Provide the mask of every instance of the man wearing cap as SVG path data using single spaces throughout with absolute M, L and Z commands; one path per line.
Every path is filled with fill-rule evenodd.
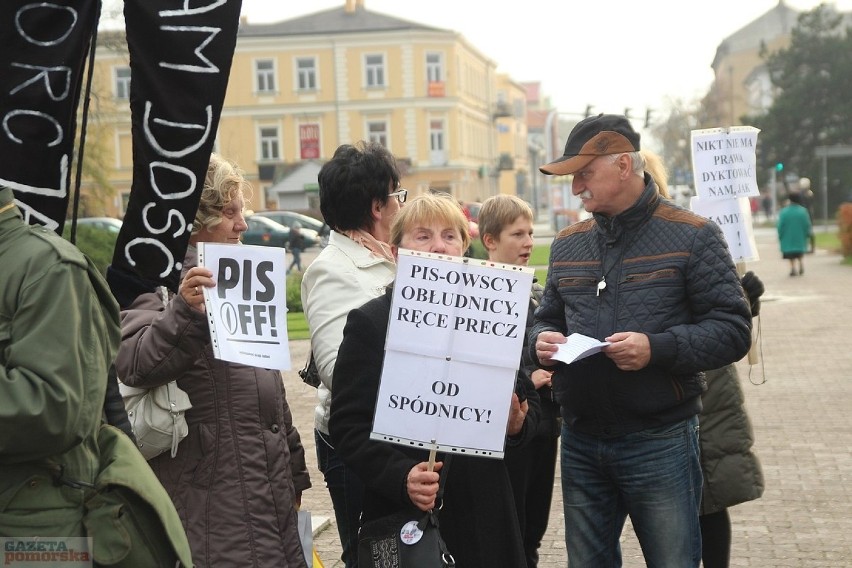
M 648 566 L 698 567 L 702 556 L 698 517 L 702 481 L 698 450 L 698 415 L 705 386 L 702 370 L 722 367 L 744 357 L 750 346 L 752 317 L 723 235 L 714 223 L 661 198 L 640 154 L 640 137 L 624 116 L 602 114 L 582 120 L 570 133 L 563 156 L 540 168 L 545 175 L 573 175 L 572 193 L 580 198 L 592 217 L 563 229 L 553 242 L 544 296 L 535 316 L 530 345 L 541 364 L 554 369 L 552 384 L 563 415 L 561 467 L 567 553 L 571 567 L 621 566 L 619 537 L 629 514 Z M 553 358 L 573 332 L 611 343 L 601 352 L 568 365 Z

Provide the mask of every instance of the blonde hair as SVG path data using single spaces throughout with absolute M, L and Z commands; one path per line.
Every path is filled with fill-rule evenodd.
M 497 195 L 489 198 L 482 204 L 478 217 L 480 239 L 484 245 L 484 239 L 487 234 L 497 239 L 504 228 L 520 217 L 529 221 L 533 221 L 533 213 L 528 203 L 514 195 Z
M 643 155 L 645 163 L 645 169 L 652 178 L 656 184 L 660 195 L 668 200 L 670 196 L 667 182 L 668 174 L 660 156 L 647 150 L 642 150 L 639 152 Z
M 400 246 L 404 235 L 418 226 L 423 226 L 436 222 L 445 222 L 454 228 L 458 229 L 463 243 L 462 250 L 467 250 L 471 241 L 468 222 L 456 200 L 447 193 L 429 193 L 417 197 L 405 204 L 395 216 L 391 227 L 390 244 Z
M 192 235 L 196 234 L 205 228 L 210 230 L 221 222 L 223 208 L 233 200 L 241 196 L 246 200 L 250 194 L 251 187 L 244 177 L 242 170 L 234 163 L 213 152 L 210 159 L 197 212 L 193 222 Z

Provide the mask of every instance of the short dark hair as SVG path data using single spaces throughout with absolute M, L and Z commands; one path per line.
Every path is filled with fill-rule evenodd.
M 336 231 L 366 229 L 372 226 L 371 210 L 374 200 L 386 205 L 389 192 L 397 188 L 400 182 L 400 176 L 394 156 L 380 143 L 361 141 L 353 145 L 347 144 L 339 146 L 331 159 L 323 165 L 318 175 L 320 206 L 325 222 Z

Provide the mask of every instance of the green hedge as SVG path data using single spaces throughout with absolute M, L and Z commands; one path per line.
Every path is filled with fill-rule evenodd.
M 303 308 L 301 298 L 301 288 L 302 274 L 298 272 L 294 272 L 287 276 L 286 283 L 286 304 L 289 312 L 302 312 Z

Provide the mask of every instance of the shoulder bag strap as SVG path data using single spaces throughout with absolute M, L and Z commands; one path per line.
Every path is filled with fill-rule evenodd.
M 438 513 L 443 504 L 443 495 L 446 481 L 452 459 L 452 454 L 446 454 L 444 460 L 444 465 L 440 473 L 439 488 L 436 501 L 438 503 L 437 507 L 430 511 L 427 518 L 434 525 L 439 530 Z M 438 530 L 437 536 L 441 555 L 442 565 L 446 568 L 453 568 L 456 566 L 454 558 L 448 549 Z

